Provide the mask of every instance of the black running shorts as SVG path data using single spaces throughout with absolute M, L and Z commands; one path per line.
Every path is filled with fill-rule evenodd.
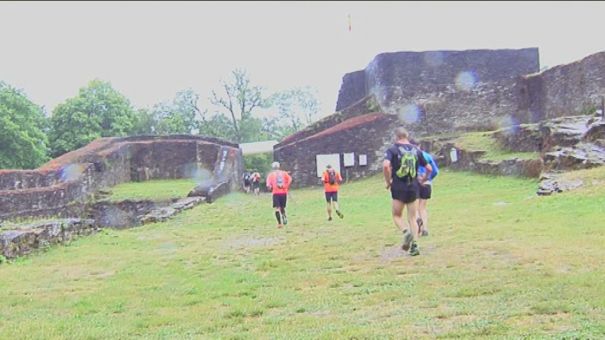
M 404 203 L 404 204 L 413 203 L 418 197 L 418 191 L 416 190 L 401 190 L 393 191 L 392 189 L 391 193 L 393 201 L 394 200 L 398 200 Z
M 260 182 L 252 182 L 252 186 L 255 190 L 256 189 L 260 188 Z
M 432 186 L 430 185 L 419 185 L 419 198 L 422 199 L 427 200 L 431 198 L 432 190 Z
M 287 199 L 287 194 L 273 194 L 273 207 L 276 208 L 284 208 L 286 207 Z
M 338 192 L 325 192 L 325 197 L 327 202 L 329 203 L 330 201 L 337 202 L 338 200 Z

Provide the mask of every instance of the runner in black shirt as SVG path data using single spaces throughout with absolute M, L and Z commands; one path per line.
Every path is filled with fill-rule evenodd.
M 396 142 L 386 151 L 383 166 L 383 171 L 387 189 L 390 189 L 392 198 L 392 213 L 394 222 L 404 235 L 404 239 L 402 247 L 404 251 L 410 250 L 410 255 L 414 256 L 419 254 L 418 246 L 416 242 L 418 229 L 416 218 L 418 207 L 417 197 L 418 198 L 419 183 L 424 183 L 430 175 L 432 169 L 422 154 L 423 153 L 408 141 L 409 135 L 405 128 L 400 127 L 395 130 Z M 408 227 L 406 228 L 403 218 L 403 211 L 404 205 L 407 209 L 407 215 Z M 418 171 L 419 166 L 424 166 L 427 172 L 419 178 Z

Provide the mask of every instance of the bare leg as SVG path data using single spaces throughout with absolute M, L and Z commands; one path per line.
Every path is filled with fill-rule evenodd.
M 407 219 L 410 226 L 410 229 L 414 238 L 414 240 L 418 239 L 418 226 L 417 222 L 418 206 L 418 200 L 415 201 L 411 203 L 407 204 L 406 203 L 407 211 Z
M 423 230 L 429 231 L 428 230 L 428 212 L 427 208 L 428 200 L 422 199 L 419 202 L 418 216 L 422 219 L 423 223 Z
M 393 200 L 392 203 L 392 214 L 393 220 L 397 228 L 402 232 L 407 229 L 402 218 L 404 203 L 398 200 Z
M 278 228 L 282 228 L 283 226 L 283 218 L 281 210 L 281 208 L 277 207 L 275 209 L 275 214 L 278 224 Z
M 329 220 L 333 219 L 332 218 L 332 206 L 331 202 L 327 202 L 327 211 Z

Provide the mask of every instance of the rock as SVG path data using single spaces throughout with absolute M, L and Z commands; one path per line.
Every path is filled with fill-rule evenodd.
M 545 153 L 544 158 L 545 165 L 548 170 L 571 170 L 591 168 L 596 166 L 605 165 L 605 148 L 599 146 L 591 143 L 580 143 L 570 147 L 564 147 L 558 150 Z
M 140 222 L 143 224 L 146 224 L 164 221 L 176 214 L 177 210 L 171 207 L 163 207 L 165 208 L 156 209 L 145 215 L 140 218 Z
M 584 184 L 582 180 L 566 180 L 559 177 L 561 176 L 553 173 L 546 173 L 541 177 L 541 181 L 537 193 L 539 195 L 550 195 L 554 193 L 558 193 L 562 192 L 576 189 L 580 187 Z
M 605 140 L 605 120 L 601 119 L 595 121 L 590 125 L 585 133 L 582 138 L 583 141 L 590 142 L 594 142 L 601 141 Z
M 230 187 L 228 181 L 221 181 L 217 182 L 207 183 L 199 185 L 192 190 L 188 195 L 188 197 L 195 197 L 200 196 L 205 197 L 206 202 L 211 203 L 218 198 L 227 194 L 230 192 Z
M 171 205 L 172 208 L 180 212 L 180 211 L 190 209 L 204 202 L 205 201 L 205 197 L 189 197 L 181 199 L 180 199 Z

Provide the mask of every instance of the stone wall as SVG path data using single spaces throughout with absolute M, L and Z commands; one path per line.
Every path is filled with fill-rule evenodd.
M 446 143 L 443 147 L 437 154 L 440 160 L 439 167 L 448 167 L 456 170 L 471 171 L 483 174 L 509 176 L 517 176 L 533 178 L 539 178 L 544 168 L 544 163 L 542 159 L 513 159 L 496 161 L 484 160 L 480 158 L 484 155 L 484 151 L 471 151 L 462 149 L 457 147 L 452 143 Z M 451 150 L 456 148 L 456 154 L 457 158 L 454 162 L 451 157 Z
M 385 53 L 377 55 L 364 70 L 351 73 L 344 76 L 339 95 L 336 110 L 340 111 L 370 94 L 375 94 L 381 105 L 389 106 L 394 102 L 399 101 L 403 98 L 411 98 L 429 93 L 440 92 L 440 87 L 456 84 L 456 79 L 464 81 L 470 75 L 475 83 L 487 83 L 499 81 L 539 71 L 539 57 L 537 47 L 517 50 L 504 49 L 500 50 L 433 51 L 423 52 L 405 52 Z
M 601 52 L 586 57 L 583 59 L 569 64 L 561 65 L 548 69 L 543 72 L 522 77 L 518 89 L 521 100 L 517 114 L 517 120 L 521 122 L 537 122 L 547 119 L 584 113 L 593 114 L 595 109 L 600 108 L 600 96 L 605 95 L 605 52 Z
M 381 171 L 381 166 L 386 145 L 393 139 L 392 131 L 396 124 L 396 117 L 379 113 L 372 113 L 349 119 L 311 136 L 288 143 L 281 144 L 274 147 L 274 158 L 281 163 L 282 168 L 290 173 L 293 178 L 293 187 L 320 185 L 320 180 L 317 176 L 316 165 L 316 154 L 330 154 L 339 153 L 343 165 L 343 153 L 355 153 L 355 166 L 340 169 L 343 179 L 349 180 L 366 176 Z M 358 158 L 359 153 L 367 155 L 367 165 L 363 166 L 359 165 Z
M 69 217 L 74 211 L 70 207 L 80 202 L 87 201 L 99 188 L 112 186 L 123 182 L 144 180 L 195 177 L 201 173 L 209 181 L 218 180 L 227 181 L 232 189 L 238 188 L 243 166 L 241 152 L 237 145 L 217 139 L 195 136 L 175 135 L 173 136 L 143 136 L 119 138 L 101 138 L 82 148 L 66 154 L 51 161 L 34 171 L 5 170 L 0 173 L 0 219 L 17 217 L 42 216 L 56 215 Z M 203 168 L 208 171 L 200 172 Z

